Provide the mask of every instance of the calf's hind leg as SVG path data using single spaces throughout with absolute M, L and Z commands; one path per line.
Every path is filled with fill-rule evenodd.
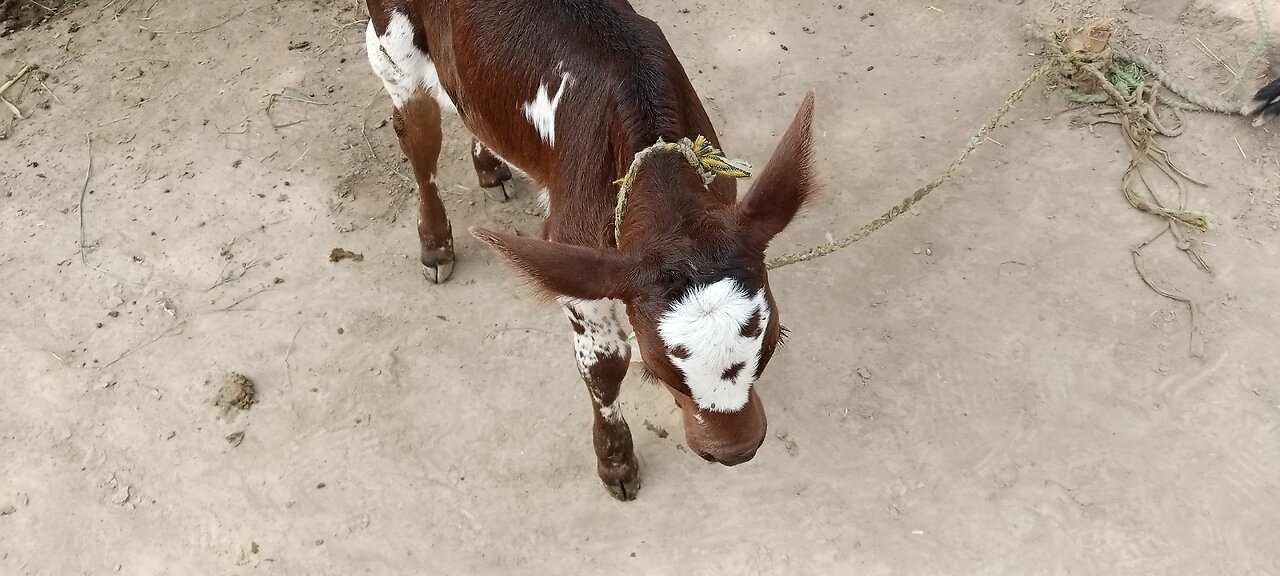
M 624 501 L 634 499 L 640 487 L 639 467 L 635 455 L 630 430 L 621 413 L 618 398 L 621 383 L 629 366 L 631 350 L 617 317 L 613 300 L 582 300 L 562 298 L 561 302 L 574 330 L 575 353 L 578 368 L 591 396 L 593 411 L 593 442 L 598 461 L 597 472 L 605 486 L 614 497 Z
M 393 126 L 399 138 L 402 150 L 408 158 L 415 174 L 419 193 L 419 209 L 418 230 L 424 274 L 431 283 L 441 283 L 447 280 L 451 274 L 455 257 L 451 227 L 445 208 L 439 196 L 435 175 L 442 142 L 441 115 L 438 103 L 424 91 L 415 94 L 396 108 L 393 114 Z
M 439 283 L 448 279 L 452 271 L 454 252 L 451 226 L 434 179 L 442 141 L 440 105 L 431 93 L 440 87 L 430 82 L 435 78 L 434 67 L 429 55 L 419 50 L 412 24 L 406 14 L 388 11 L 380 0 L 368 0 L 371 18 L 366 31 L 366 49 L 372 69 L 381 79 L 394 104 L 393 125 L 403 152 L 411 163 L 420 196 L 418 230 L 424 274 L 430 282 Z
M 485 190 L 486 196 L 496 201 L 504 202 L 515 197 L 515 190 L 511 172 L 508 166 L 481 143 L 473 138 L 472 145 L 472 160 L 478 179 L 479 185 Z

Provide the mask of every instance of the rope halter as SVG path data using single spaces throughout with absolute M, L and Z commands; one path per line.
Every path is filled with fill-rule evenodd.
M 682 154 L 691 167 L 697 170 L 705 187 L 710 185 L 716 176 L 721 175 L 739 179 L 751 177 L 752 166 L 747 162 L 739 159 L 730 159 L 724 156 L 722 151 L 715 147 L 703 136 L 699 135 L 693 140 L 683 138 L 673 143 L 664 142 L 661 138 L 654 144 L 637 153 L 627 173 L 614 183 L 619 185 L 614 221 L 615 244 L 619 246 L 623 220 L 630 192 L 641 164 L 652 155 L 661 152 L 677 152 Z

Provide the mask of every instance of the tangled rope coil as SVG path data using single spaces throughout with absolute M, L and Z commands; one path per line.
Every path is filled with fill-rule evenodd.
M 1108 44 L 1104 50 L 1098 52 L 1097 61 L 1084 63 L 1107 75 L 1114 86 L 1124 97 L 1129 97 L 1137 86 L 1149 77 L 1154 77 L 1167 91 L 1159 94 L 1158 99 L 1162 104 L 1185 111 L 1207 111 L 1231 115 L 1241 114 L 1244 100 L 1240 91 L 1248 71 L 1253 70 L 1265 51 L 1266 41 L 1269 36 L 1269 22 L 1260 0 L 1251 0 L 1251 5 L 1256 19 L 1258 30 L 1244 58 L 1241 72 L 1235 75 L 1224 92 L 1225 97 L 1219 98 L 1198 92 L 1190 88 L 1146 55 L 1120 44 Z M 1081 91 L 1069 82 L 1062 90 L 1066 98 L 1073 102 L 1085 104 L 1101 104 L 1113 100 L 1111 95 L 1097 91 Z

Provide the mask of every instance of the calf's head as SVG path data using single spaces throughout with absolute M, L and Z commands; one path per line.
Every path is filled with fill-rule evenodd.
M 765 438 L 766 417 L 754 386 L 783 338 L 778 309 L 770 290 L 764 255 L 770 240 L 787 226 L 816 187 L 811 165 L 813 97 L 810 93 L 767 164 L 739 203 L 727 204 L 708 193 L 698 175 L 680 154 L 658 154 L 641 166 L 632 189 L 618 249 L 581 247 L 499 234 L 473 227 L 472 233 L 502 254 L 544 291 L 581 300 L 610 298 L 624 301 L 645 365 L 670 391 L 681 410 L 688 446 L 707 460 L 733 465 L 750 460 Z

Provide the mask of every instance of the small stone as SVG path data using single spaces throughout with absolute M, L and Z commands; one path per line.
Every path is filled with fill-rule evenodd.
M 245 435 L 245 431 L 237 431 L 225 437 L 226 441 L 231 444 L 232 447 L 238 447 L 243 442 Z
M 6 516 L 14 514 L 17 510 L 16 506 L 12 505 L 6 505 L 0 509 L 0 516 Z
M 933 253 L 931 248 L 926 248 L 925 250 L 925 254 L 929 256 L 933 255 L 931 254 Z
M 870 379 L 871 375 L 868 369 L 864 367 L 860 367 L 856 371 L 859 377 L 866 381 Z
M 922 253 L 922 249 L 918 248 L 914 248 L 912 252 L 913 254 L 918 255 Z

